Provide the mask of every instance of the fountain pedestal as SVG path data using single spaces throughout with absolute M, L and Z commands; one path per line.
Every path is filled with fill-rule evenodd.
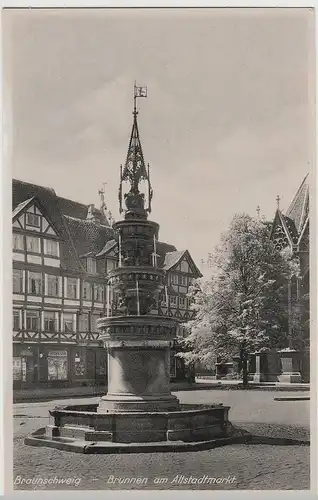
M 170 342 L 175 336 L 175 322 L 169 318 L 141 316 L 129 316 L 129 324 L 127 317 L 104 318 L 99 321 L 99 327 L 108 351 L 108 393 L 101 398 L 97 411 L 101 413 L 128 411 L 166 411 L 179 409 L 179 400 L 170 393 Z

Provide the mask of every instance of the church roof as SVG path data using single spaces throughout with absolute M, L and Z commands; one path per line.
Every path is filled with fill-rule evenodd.
M 302 230 L 309 212 L 309 191 L 308 174 L 307 174 L 298 190 L 291 203 L 285 215 L 294 222 L 295 228 L 299 236 Z
M 298 245 L 308 221 L 309 213 L 309 191 L 308 174 L 307 174 L 301 184 L 288 209 L 285 215 L 282 213 L 279 208 L 277 209 L 271 230 L 271 238 L 275 238 L 275 235 L 279 229 L 279 225 L 284 232 L 292 249 L 294 245 Z

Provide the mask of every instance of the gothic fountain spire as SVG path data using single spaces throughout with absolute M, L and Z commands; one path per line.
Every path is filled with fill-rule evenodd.
M 119 202 L 121 214 L 123 210 L 123 182 L 128 181 L 130 185 L 130 190 L 124 194 L 124 198 L 126 206 L 125 214 L 125 218 L 147 218 L 147 213 L 151 213 L 151 203 L 153 192 L 150 181 L 149 164 L 146 167 L 140 139 L 137 118 L 138 113 L 136 102 L 138 97 L 147 97 L 147 87 L 138 87 L 135 82 L 134 89 L 134 97 L 133 124 L 124 168 L 121 164 L 120 173 Z M 142 180 L 148 184 L 148 193 L 147 208 L 145 208 L 145 195 L 139 191 L 139 187 Z

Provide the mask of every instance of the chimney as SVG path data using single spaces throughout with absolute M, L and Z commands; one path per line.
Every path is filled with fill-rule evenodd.
M 94 204 L 90 204 L 88 207 L 87 217 L 86 220 L 93 222 L 96 224 L 100 225 L 101 223 L 101 214 L 100 210 L 96 208 Z

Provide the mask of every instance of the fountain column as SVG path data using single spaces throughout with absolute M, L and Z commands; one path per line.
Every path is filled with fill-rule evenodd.
M 165 271 L 157 267 L 156 252 L 156 240 L 158 236 L 159 227 L 158 223 L 147 220 L 151 205 L 152 191 L 149 176 L 143 157 L 137 123 L 137 112 L 135 108 L 133 127 L 126 162 L 120 174 L 119 200 L 121 208 L 123 195 L 122 191 L 123 181 L 130 182 L 130 189 L 124 196 L 126 206 L 124 219 L 114 223 L 113 228 L 117 232 L 119 253 L 118 266 L 109 273 L 107 285 L 111 287 L 113 297 L 117 304 L 116 315 L 100 319 L 98 323 L 100 333 L 108 352 L 108 392 L 100 401 L 98 408 L 99 413 L 130 411 L 156 411 L 175 410 L 179 408 L 179 400 L 170 393 L 170 345 L 176 335 L 177 322 L 173 319 L 153 314 L 156 300 L 166 285 Z M 148 183 L 148 208 L 145 208 L 145 195 L 139 191 L 139 185 L 142 180 Z

